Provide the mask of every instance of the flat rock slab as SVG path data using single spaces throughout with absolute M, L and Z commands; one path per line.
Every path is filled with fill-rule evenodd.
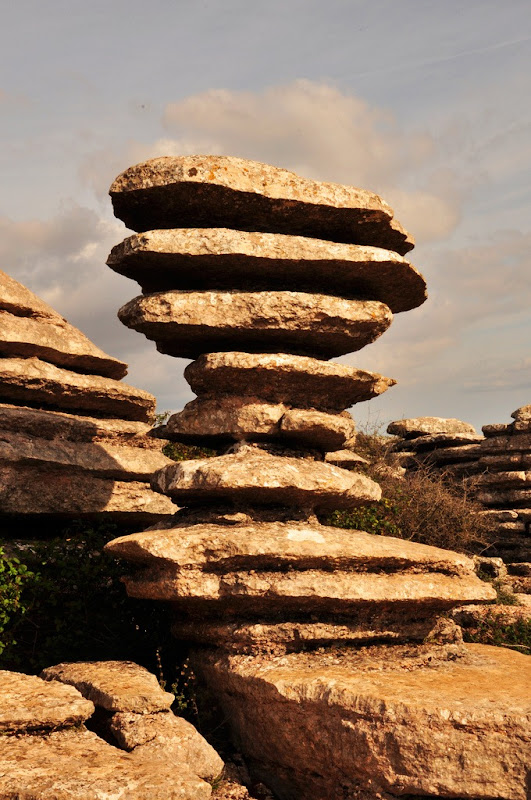
M 415 453 L 421 453 L 431 451 L 435 451 L 441 448 L 446 450 L 451 447 L 458 449 L 463 446 L 482 444 L 484 440 L 483 436 L 479 436 L 471 433 L 439 433 L 419 436 L 413 439 L 405 439 L 397 441 L 394 445 L 395 451 L 411 451 Z
M 378 647 L 289 654 L 267 660 L 262 657 L 198 655 L 194 668 L 200 671 L 221 704 L 244 756 L 257 768 L 259 776 L 268 773 L 270 787 L 282 797 L 338 800 L 361 789 L 372 797 L 380 790 L 401 796 L 525 800 L 531 752 L 527 657 L 509 649 L 467 644 L 464 657 L 438 655 L 433 647 L 431 653 L 416 648 Z
M 426 284 L 420 273 L 398 254 L 376 247 L 340 244 L 307 237 L 230 230 L 225 228 L 152 230 L 132 236 L 113 248 L 107 262 L 113 270 L 137 281 L 145 293 L 178 289 L 294 290 L 383 301 L 395 313 L 412 309 L 422 304 L 426 298 Z
M 388 426 L 387 433 L 411 439 L 421 436 L 437 434 L 469 434 L 477 436 L 477 432 L 473 426 L 467 423 L 453 418 L 422 417 L 416 418 L 403 419 L 391 422 Z
M 66 409 L 146 422 L 155 411 L 155 399 L 151 394 L 110 378 L 82 374 L 61 368 L 36 358 L 0 358 L 0 401 L 9 403 L 13 402 L 31 406 L 42 405 L 58 409 Z
M 212 746 L 201 736 L 192 724 L 168 711 L 159 713 L 139 714 L 131 712 L 118 712 L 112 715 L 109 725 L 109 729 L 120 747 L 146 760 L 160 760 L 174 765 L 184 764 L 197 775 L 205 780 L 214 781 L 224 769 L 224 763 Z
M 478 480 L 479 485 L 486 488 L 493 487 L 525 488 L 526 484 L 531 488 L 531 471 L 517 470 L 519 471 L 503 471 L 486 473 L 480 476 Z
M 6 356 L 38 357 L 59 365 L 116 379 L 123 378 L 127 373 L 127 364 L 108 355 L 95 345 L 80 331 L 69 323 L 51 307 L 24 286 L 0 270 L 0 354 Z
M 107 419 L 74 414 L 0 403 L 0 431 L 14 432 L 31 437 L 53 441 L 84 443 L 102 443 L 113 446 L 160 451 L 165 443 L 159 436 L 152 435 L 152 426 L 146 423 L 116 419 Z
M 0 730 L 1 734 L 69 727 L 81 724 L 94 713 L 94 704 L 86 699 L 74 688 L 62 685 L 50 685 L 37 676 L 2 670 L 0 674 Z M 6 740 L 2 737 L 2 749 Z
M 206 444 L 210 441 L 221 442 L 252 440 L 291 441 L 314 448 L 327 450 L 339 448 L 355 434 L 355 423 L 348 413 L 334 414 L 305 409 L 293 409 L 279 403 L 267 403 L 257 397 L 223 395 L 219 397 L 199 398 L 188 403 L 182 411 L 170 417 L 163 433 L 167 438 L 185 442 Z
M 325 458 L 325 462 L 347 469 L 354 468 L 369 464 L 369 461 L 353 451 L 348 449 L 333 451 L 326 453 Z
M 152 488 L 168 495 L 181 505 L 196 504 L 216 500 L 226 500 L 242 504 L 299 506 L 323 509 L 350 508 L 379 500 L 381 495 L 380 487 L 366 476 L 309 459 L 275 456 L 250 446 L 240 448 L 238 452 L 223 456 L 179 462 L 156 472 L 152 479 Z
M 0 799 L 25 798 L 33 800 L 156 800 L 209 800 L 212 786 L 202 780 L 183 764 L 164 763 L 159 760 L 153 763 L 137 758 L 110 745 L 90 731 L 77 729 L 56 732 L 43 736 L 11 736 L 3 738 L 0 753 Z
M 124 661 L 102 661 L 100 662 L 86 662 L 64 663 L 49 667 L 42 671 L 41 676 L 46 681 L 56 681 L 73 686 L 96 706 L 112 711 L 121 711 L 145 713 L 168 710 L 175 699 L 173 695 L 162 690 L 155 676 L 144 668 L 132 662 Z
M 132 596 L 191 604 L 215 611 L 215 606 L 223 607 L 224 612 L 269 614 L 279 612 L 332 613 L 365 611 L 365 622 L 377 612 L 394 610 L 394 624 L 408 610 L 414 609 L 417 617 L 433 616 L 435 609 L 445 609 L 463 602 L 495 599 L 495 593 L 491 586 L 476 577 L 471 560 L 457 553 L 351 530 L 348 535 L 334 528 L 300 523 L 255 523 L 248 525 L 227 526 L 204 524 L 149 531 L 116 539 L 106 545 L 106 551 L 148 568 L 125 580 L 128 593 Z
M 214 352 L 202 355 L 185 368 L 184 376 L 194 392 L 200 396 L 206 394 L 255 395 L 274 402 L 284 402 L 295 406 L 335 410 L 342 410 L 356 403 L 365 401 L 381 394 L 397 382 L 393 379 L 346 365 L 328 362 L 307 357 L 281 353 Z
M 521 407 L 512 412 L 511 417 L 516 421 L 527 422 L 531 422 L 531 404 L 528 404 Z
M 511 489 L 507 488 L 498 488 L 494 486 L 486 490 L 481 490 L 477 493 L 476 498 L 480 503 L 491 506 L 514 506 L 531 507 L 531 486 Z
M 146 450 L 134 447 L 112 445 L 103 442 L 91 443 L 70 442 L 57 439 L 52 441 L 10 431 L 4 431 L 0 430 L 0 463 L 9 463 L 33 465 L 37 466 L 48 465 L 52 468 L 62 467 L 70 472 L 87 471 L 95 476 L 126 480 L 149 481 L 153 472 L 173 462 L 161 453 L 151 449 Z
M 531 453 L 531 433 L 522 433 L 516 436 L 510 435 L 489 437 L 484 442 L 482 448 L 484 454 L 496 453 L 501 453 L 505 454 L 518 452 Z
M 76 518 L 93 519 L 103 515 L 107 520 L 136 524 L 151 524 L 171 517 L 177 509 L 170 499 L 151 490 L 147 483 L 139 481 L 121 481 L 114 478 L 101 478 L 84 471 L 74 471 L 63 468 L 54 468 L 50 465 L 37 465 L 14 463 L 4 463 L 0 462 L 0 515 L 35 515 L 39 517 L 51 515 L 67 519 Z
M 404 254 L 414 247 L 414 240 L 393 218 L 393 210 L 377 195 L 355 187 L 309 180 L 283 169 L 261 163 L 228 156 L 195 156 L 159 157 L 131 167 L 117 177 L 110 189 L 114 212 L 131 229 L 138 231 L 162 228 L 201 228 L 218 227 L 308 236 L 335 241 L 383 247 Z
M 135 298 L 120 309 L 117 315 L 125 325 L 156 341 L 158 351 L 175 356 L 195 359 L 204 352 L 243 348 L 252 352 L 292 352 L 296 354 L 330 358 L 358 350 L 378 338 L 391 325 L 392 313 L 386 305 L 377 301 L 348 300 L 327 295 L 285 291 L 256 292 L 218 291 L 168 291 Z

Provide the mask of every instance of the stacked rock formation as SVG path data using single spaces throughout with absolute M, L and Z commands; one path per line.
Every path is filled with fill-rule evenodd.
M 110 188 L 116 215 L 138 232 L 111 251 L 109 266 L 139 282 L 144 292 L 119 311 L 121 321 L 155 341 L 159 352 L 196 359 L 184 372 L 198 398 L 169 420 L 165 434 L 181 441 L 229 448 L 223 455 L 177 463 L 156 472 L 152 485 L 183 507 L 171 523 L 109 542 L 107 550 L 139 566 L 125 584 L 131 596 L 170 601 L 175 611 L 175 635 L 201 645 L 195 667 L 206 677 L 231 721 L 236 741 L 258 774 L 283 798 L 340 798 L 360 789 L 366 798 L 379 792 L 472 797 L 524 797 L 524 778 L 520 755 L 502 784 L 509 756 L 496 750 L 500 731 L 484 729 L 484 709 L 456 740 L 455 726 L 463 712 L 462 686 L 470 656 L 461 654 L 454 629 L 438 622 L 440 614 L 455 606 L 494 598 L 494 590 L 475 576 L 472 561 L 458 554 L 409 542 L 320 525 L 316 515 L 332 509 L 349 509 L 380 498 L 380 488 L 364 474 L 325 462 L 325 452 L 341 450 L 353 437 L 353 422 L 344 409 L 384 391 L 393 381 L 327 360 L 367 345 L 388 328 L 394 312 L 416 307 L 426 298 L 423 278 L 402 256 L 413 244 L 380 197 L 358 189 L 304 180 L 283 170 L 230 157 L 197 156 L 156 159 L 126 170 Z M 445 676 L 454 690 L 441 699 L 434 667 L 462 657 L 464 674 Z M 483 724 L 477 774 L 467 781 L 464 768 Z M 514 718 L 511 736 L 502 745 L 511 756 L 521 747 L 523 722 Z M 424 684 L 417 693 L 400 674 L 424 668 Z M 357 644 L 371 644 L 368 657 L 350 664 Z M 436 724 L 438 736 L 426 747 L 426 732 Z M 516 702 L 512 694 L 501 713 L 511 713 Z M 431 636 L 437 656 L 420 643 Z M 497 765 L 484 772 L 486 755 Z M 394 735 L 398 717 L 403 737 Z
M 390 423 L 386 432 L 401 438 L 393 445 L 393 450 L 398 454 L 401 465 L 407 469 L 413 471 L 422 467 L 444 472 L 449 475 L 457 477 L 464 477 L 477 473 L 480 468 L 478 462 L 484 437 L 477 434 L 475 428 L 468 423 L 459 420 L 434 417 L 423 417 L 397 420 Z
M 482 429 L 486 438 L 480 449 L 479 467 L 481 472 L 477 498 L 486 508 L 484 515 L 488 516 L 498 532 L 495 552 L 507 561 L 524 562 L 531 562 L 531 404 L 515 410 L 511 415 L 514 421 L 508 424 L 497 424 L 485 425 Z
M 39 519 L 101 516 L 135 524 L 154 522 L 169 517 L 173 509 L 167 499 L 153 492 L 149 486 L 150 473 L 171 462 L 161 453 L 162 441 L 150 435 L 150 421 L 156 403 L 151 395 L 121 382 L 128 365 L 106 354 L 32 292 L 5 273 L 0 272 L 0 519 L 19 521 L 38 515 Z

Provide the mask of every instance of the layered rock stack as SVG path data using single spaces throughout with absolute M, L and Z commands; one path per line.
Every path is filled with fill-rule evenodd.
M 434 417 L 422 417 L 397 420 L 390 423 L 387 429 L 388 434 L 400 437 L 393 447 L 399 458 L 401 465 L 408 470 L 414 471 L 421 468 L 443 472 L 454 477 L 466 477 L 477 473 L 480 469 L 478 462 L 484 437 L 477 434 L 473 426 L 460 420 Z
M 282 798 L 311 798 L 382 797 L 379 793 L 524 798 L 522 758 L 507 769 L 508 758 L 521 747 L 523 722 L 516 719 L 501 749 L 496 724 L 489 731 L 481 708 L 470 725 L 463 716 L 463 681 L 472 656 L 460 650 L 454 629 L 436 620 L 454 605 L 492 599 L 495 592 L 475 576 L 471 560 L 458 554 L 405 541 L 320 525 L 316 515 L 332 509 L 349 509 L 380 498 L 380 488 L 364 474 L 325 462 L 325 452 L 341 450 L 353 437 L 353 424 L 345 408 L 383 392 L 393 381 L 327 360 L 361 348 L 386 331 L 394 313 L 415 307 L 425 300 L 424 278 L 402 257 L 413 244 L 380 197 L 352 187 L 316 183 L 277 168 L 229 157 L 192 156 L 156 159 L 126 170 L 110 188 L 116 215 L 138 232 L 113 249 L 108 262 L 113 269 L 138 281 L 144 292 L 119 311 L 121 321 L 155 341 L 159 352 L 195 359 L 184 372 L 198 398 L 169 420 L 166 434 L 180 441 L 229 448 L 222 455 L 175 464 L 157 471 L 152 484 L 182 507 L 171 524 L 114 540 L 106 549 L 138 565 L 125 584 L 130 596 L 169 601 L 175 610 L 175 635 L 199 644 L 195 665 L 211 685 L 233 728 L 234 736 L 256 772 Z M 474 776 L 464 776 L 474 747 Z M 407 675 L 414 670 L 420 682 L 418 692 Z M 438 731 L 432 742 L 424 741 L 434 723 Z M 435 646 L 419 644 L 431 636 Z M 469 677 L 476 684 L 481 668 Z M 485 770 L 487 756 L 496 763 Z
M 495 552 L 509 562 L 531 562 L 531 404 L 515 410 L 511 415 L 514 421 L 508 424 L 495 424 L 483 426 L 482 430 L 486 438 L 481 445 L 479 463 L 481 473 L 477 498 L 486 508 L 484 515 L 489 517 L 498 532 Z
M 12 524 L 35 519 L 62 519 L 103 516 L 108 519 L 148 524 L 168 518 L 174 510 L 168 500 L 150 489 L 149 479 L 152 472 L 171 462 L 160 452 L 164 442 L 150 435 L 150 421 L 156 404 L 152 395 L 121 382 L 127 371 L 127 365 L 103 352 L 85 336 L 33 293 L 8 275 L 0 271 L 0 519 L 4 524 L 4 534 Z

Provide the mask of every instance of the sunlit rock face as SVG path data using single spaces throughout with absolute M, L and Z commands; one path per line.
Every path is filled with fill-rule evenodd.
M 149 484 L 151 474 L 170 462 L 161 451 L 164 442 L 151 436 L 151 420 L 155 406 L 154 396 L 121 382 L 127 371 L 127 365 L 103 352 L 84 335 L 28 289 L 3 272 L 0 272 L 0 517 L 8 534 L 11 524 L 18 530 L 39 520 L 55 521 L 76 518 L 104 518 L 133 524 L 148 524 L 169 518 L 174 508 L 167 499 L 152 491 Z M 39 536 L 38 526 L 31 535 Z
M 440 617 L 455 606 L 495 599 L 492 586 L 477 579 L 472 561 L 463 555 L 392 538 L 320 525 L 319 515 L 332 509 L 350 509 L 379 500 L 381 488 L 363 472 L 363 460 L 355 456 L 355 425 L 346 408 L 380 394 L 395 383 L 391 378 L 330 362 L 330 358 L 360 349 L 386 332 L 394 314 L 419 306 L 426 298 L 423 276 L 402 257 L 414 244 L 381 197 L 357 188 L 310 181 L 275 167 L 228 157 L 188 156 L 156 159 L 127 169 L 110 187 L 115 214 L 138 233 L 113 249 L 108 266 L 140 283 L 143 293 L 119 310 L 121 321 L 154 341 L 158 351 L 194 359 L 184 374 L 198 398 L 168 420 L 164 436 L 213 449 L 211 456 L 163 467 L 152 476 L 152 488 L 173 498 L 180 508 L 173 521 L 108 543 L 108 551 L 136 565 L 125 583 L 130 596 L 170 602 L 175 611 L 174 635 L 194 644 L 194 667 L 206 679 L 230 721 L 236 741 L 260 779 L 271 784 L 281 800 L 392 797 L 408 793 L 446 797 L 523 797 L 520 705 L 499 698 L 499 714 L 514 714 L 514 738 L 501 744 L 496 726 L 484 725 L 485 757 L 473 777 L 466 765 L 477 741 L 475 725 L 465 725 L 457 737 L 452 716 L 462 700 L 451 681 L 476 679 L 475 654 L 463 645 L 457 625 Z M 492 768 L 482 783 L 478 775 L 497 750 L 500 763 L 516 763 L 509 779 L 502 779 L 503 768 Z M 421 693 L 431 685 L 429 702 L 415 698 L 415 674 Z M 437 761 L 450 752 L 448 777 Z M 431 719 L 441 719 L 430 744 Z M 473 437 L 474 432 L 460 427 L 453 435 Z M 422 751 L 421 767 L 414 759 Z

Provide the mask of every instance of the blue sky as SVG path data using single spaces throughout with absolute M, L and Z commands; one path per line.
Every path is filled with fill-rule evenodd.
M 427 277 L 430 299 L 421 309 L 397 316 L 389 331 L 375 344 L 342 360 L 395 377 L 399 384 L 377 400 L 354 408 L 359 421 L 421 415 L 458 416 L 476 425 L 507 420 L 513 408 L 531 402 L 531 269 L 531 135 L 531 5 L 528 0 L 445 2 L 426 0 L 270 0 L 265 4 L 240 0 L 153 0 L 149 4 L 135 0 L 19 1 L 4 8 L 0 44 L 0 186 L 0 245 L 2 268 L 39 293 L 106 350 L 130 362 L 129 381 L 156 394 L 161 409 L 179 408 L 192 397 L 181 375 L 185 362 L 158 355 L 151 344 L 116 321 L 117 307 L 138 293 L 136 284 L 112 273 L 104 264 L 108 250 L 128 233 L 113 217 L 106 191 L 115 175 L 130 164 L 156 155 L 203 152 L 239 155 L 287 167 L 309 177 L 354 184 L 380 192 L 418 240 L 410 259 Z

